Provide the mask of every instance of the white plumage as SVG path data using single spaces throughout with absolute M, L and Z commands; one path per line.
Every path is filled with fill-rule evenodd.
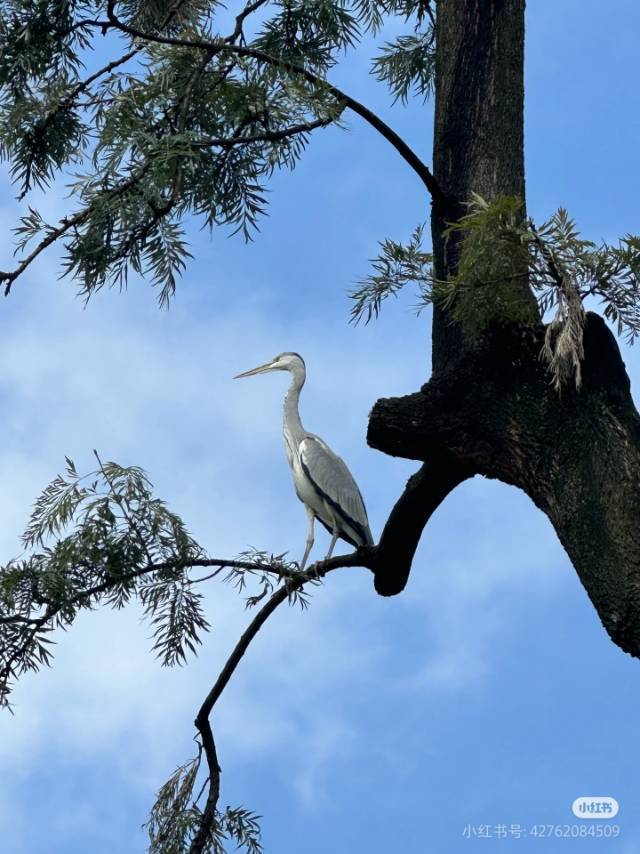
M 305 506 L 308 514 L 308 533 L 304 555 L 300 565 L 303 570 L 314 541 L 314 519 L 318 519 L 333 536 L 326 559 L 331 556 L 337 539 L 341 538 L 355 546 L 372 545 L 373 541 L 363 499 L 355 481 L 344 461 L 332 451 L 320 437 L 306 431 L 302 425 L 298 410 L 300 392 L 306 378 L 305 362 L 297 353 L 282 353 L 266 364 L 240 374 L 236 378 L 245 377 L 274 370 L 285 370 L 291 372 L 292 382 L 285 398 L 284 409 L 284 435 L 287 458 L 292 471 L 296 493 Z

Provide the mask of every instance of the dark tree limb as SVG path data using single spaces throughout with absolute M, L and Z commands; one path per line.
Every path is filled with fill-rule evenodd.
M 414 555 L 424 528 L 431 516 L 452 490 L 473 474 L 472 470 L 460 465 L 452 458 L 442 455 L 424 463 L 417 473 L 410 477 L 403 493 L 396 503 L 386 523 L 376 550 L 374 583 L 376 591 L 383 596 L 396 595 L 404 589 L 408 579 Z
M 248 3 L 240 13 L 236 17 L 234 30 L 230 35 L 226 37 L 225 41 L 232 44 L 236 42 L 237 39 L 243 39 L 243 25 L 245 20 L 253 13 L 267 2 L 269 0 L 254 0 L 254 2 Z

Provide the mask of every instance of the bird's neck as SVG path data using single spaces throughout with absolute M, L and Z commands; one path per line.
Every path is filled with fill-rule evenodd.
M 284 427 L 285 435 L 289 435 L 294 441 L 299 441 L 304 434 L 304 430 L 299 413 L 299 399 L 301 390 L 305 380 L 303 375 L 294 374 L 291 384 L 285 397 L 284 406 Z

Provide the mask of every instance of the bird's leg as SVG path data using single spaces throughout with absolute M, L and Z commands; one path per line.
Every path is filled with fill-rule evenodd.
M 308 556 L 313 545 L 314 541 L 314 514 L 307 506 L 308 524 L 308 532 L 305 551 L 300 566 L 300 571 L 304 570 Z
M 334 529 L 332 538 L 328 552 L 325 558 L 326 561 L 332 556 L 332 553 L 339 535 L 339 531 L 335 530 Z

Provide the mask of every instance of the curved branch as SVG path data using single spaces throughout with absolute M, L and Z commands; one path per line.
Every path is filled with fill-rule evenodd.
M 188 854 L 201 854 L 205 851 L 215 819 L 220 789 L 220 770 L 210 717 L 214 706 L 222 694 L 252 641 L 270 616 L 285 601 L 311 581 L 322 578 L 330 572 L 340 568 L 359 566 L 369 567 L 375 549 L 371 547 L 363 547 L 346 556 L 339 556 L 315 563 L 300 577 L 292 578 L 282 587 L 275 591 L 262 608 L 258 611 L 241 636 L 200 708 L 194 722 L 200 734 L 209 770 L 209 789 L 200 827 L 191 844 Z
M 194 149 L 217 147 L 225 148 L 258 142 L 276 142 L 298 134 L 308 133 L 316 129 L 329 125 L 334 119 L 320 118 L 310 122 L 304 122 L 275 131 L 266 131 L 262 133 L 248 136 L 239 135 L 231 137 L 210 138 L 199 142 L 190 143 L 190 147 Z
M 427 166 L 401 137 L 371 110 L 336 86 L 305 68 L 287 60 L 277 58 L 255 48 L 228 42 L 181 38 L 148 33 L 121 21 L 114 12 L 113 3 L 109 3 L 107 12 L 109 20 L 92 22 L 96 26 L 112 28 L 143 41 L 201 50 L 214 54 L 224 52 L 252 58 L 258 61 L 304 77 L 308 82 L 325 87 L 329 93 L 362 118 L 375 129 L 391 144 L 418 175 L 428 190 L 436 206 L 443 207 L 451 201 L 444 193 Z
M 236 17 L 234 31 L 224 40 L 230 43 L 234 43 L 239 38 L 243 39 L 243 26 L 245 19 L 268 1 L 269 0 L 254 0 L 254 2 L 248 3 L 245 7 Z
M 376 553 L 374 584 L 376 591 L 382 596 L 391 596 L 400 593 L 407 583 L 414 555 L 424 528 L 431 516 L 451 491 L 474 474 L 473 469 L 461 465 L 451 458 L 441 456 L 427 462 L 409 479 L 403 493 L 395 504 L 384 527 Z

